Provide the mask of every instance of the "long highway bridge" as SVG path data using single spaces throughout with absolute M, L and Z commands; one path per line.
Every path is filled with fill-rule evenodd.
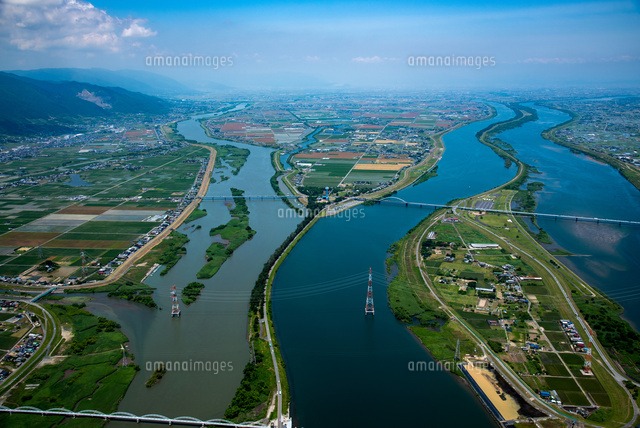
M 423 208 L 427 207 L 437 209 L 442 208 L 463 210 L 504 214 L 510 214 L 518 216 L 537 217 L 541 217 L 564 220 L 569 220 L 577 222 L 583 222 L 606 223 L 633 226 L 640 226 L 640 221 L 614 219 L 606 218 L 587 217 L 583 216 L 546 213 L 532 212 L 513 210 L 504 210 L 480 207 L 466 207 L 458 205 L 435 204 L 429 203 L 407 201 L 398 197 L 387 197 L 378 202 L 396 205 L 401 205 L 406 207 Z
M 256 200 L 280 200 L 284 198 L 287 199 L 297 199 L 300 197 L 293 195 L 284 195 L 280 196 L 276 195 L 258 195 L 238 196 L 226 195 L 228 196 L 217 195 L 212 196 L 205 196 L 201 198 L 202 200 L 223 201 L 229 201 L 235 199 Z
M 551 218 L 558 220 L 571 220 L 577 222 L 582 222 L 605 223 L 632 226 L 640 226 L 640 221 L 627 220 L 591 217 L 574 215 L 533 212 L 514 210 L 504 210 L 480 207 L 466 207 L 458 205 L 436 204 L 423 202 L 407 201 L 398 197 L 392 196 L 380 200 L 377 202 L 416 208 L 432 208 L 436 209 L 443 208 L 494 213 L 505 214 L 511 214 L 516 216 L 537 217 Z M 285 195 L 281 196 L 273 195 L 261 195 L 233 196 L 229 195 L 227 196 L 207 196 L 202 198 L 203 200 L 222 201 L 230 201 L 237 198 L 243 198 L 246 200 L 279 200 L 283 198 L 290 199 L 299 199 L 294 195 Z
M 267 428 L 267 426 L 256 422 L 235 423 L 222 419 L 214 419 L 205 421 L 192 417 L 187 416 L 172 418 L 157 414 L 150 414 L 139 416 L 126 412 L 103 413 L 99 411 L 93 410 L 72 411 L 64 408 L 54 408 L 47 410 L 42 410 L 35 407 L 28 406 L 24 406 L 16 408 L 11 408 L 4 406 L 0 406 L 0 413 L 6 413 L 14 415 L 24 414 L 73 418 L 88 418 L 99 419 L 107 421 L 120 421 L 136 423 L 148 423 L 181 426 L 217 427 L 258 428 Z

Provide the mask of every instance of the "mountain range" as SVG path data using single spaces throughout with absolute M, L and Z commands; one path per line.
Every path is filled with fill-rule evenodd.
M 0 134 L 11 135 L 23 135 L 37 133 L 59 133 L 73 130 L 73 118 L 90 117 L 107 117 L 117 114 L 161 114 L 170 111 L 168 102 L 159 98 L 117 87 L 109 87 L 78 81 L 59 81 L 39 80 L 0 71 Z
M 83 82 L 106 87 L 119 87 L 131 91 L 157 96 L 176 96 L 194 94 L 194 90 L 173 79 L 152 72 L 137 70 L 120 70 L 116 71 L 98 68 L 44 68 L 29 70 L 12 70 L 7 72 L 32 79 L 56 82 L 69 81 Z

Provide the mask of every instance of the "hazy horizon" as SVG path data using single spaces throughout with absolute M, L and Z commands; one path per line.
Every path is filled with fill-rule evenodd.
M 638 87 L 640 82 L 640 44 L 632 42 L 640 39 L 640 4 L 636 1 L 602 2 L 490 2 L 479 5 L 469 1 L 455 3 L 407 1 L 393 2 L 330 1 L 322 4 L 281 0 L 272 2 L 245 1 L 213 6 L 204 1 L 184 3 L 162 1 L 152 2 L 57 0 L 4 0 L 0 6 L 2 70 L 70 67 L 143 70 L 167 76 L 193 87 L 202 88 L 217 84 L 246 89 L 339 89 L 392 88 L 401 89 L 478 88 L 493 89 L 549 87 Z

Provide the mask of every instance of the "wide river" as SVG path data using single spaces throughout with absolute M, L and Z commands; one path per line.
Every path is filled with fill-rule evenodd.
M 497 426 L 476 397 L 455 377 L 443 371 L 418 372 L 409 370 L 409 363 L 433 360 L 404 326 L 396 321 L 387 304 L 385 263 L 389 246 L 430 213 L 426 210 L 387 205 L 360 206 L 339 216 L 321 219 L 300 241 L 281 266 L 274 283 L 272 308 L 277 338 L 282 351 L 291 388 L 294 427 L 485 426 Z M 238 249 L 213 279 L 201 281 L 207 285 L 197 303 L 184 308 L 180 320 L 169 317 L 169 287 L 174 283 L 180 289 L 193 279 L 203 263 L 205 248 L 212 242 L 207 230 L 230 219 L 224 204 L 210 201 L 202 203 L 209 215 L 180 229 L 192 239 L 187 245 L 187 255 L 163 278 L 156 272 L 146 280 L 157 289 L 154 297 L 163 308 L 162 312 L 100 296 L 89 306 L 93 311 L 118 319 L 131 341 L 131 348 L 142 371 L 133 383 L 119 409 L 139 414 L 159 413 L 171 416 L 221 417 L 242 377 L 242 369 L 249 359 L 250 350 L 246 340 L 248 295 L 263 264 L 274 250 L 294 228 L 298 219 L 280 215 L 285 207 L 281 201 L 249 201 L 250 225 L 258 232 L 253 239 Z M 565 114 L 537 106 L 541 119 L 500 135 L 513 144 L 526 162 L 536 165 L 543 175 L 532 178 L 546 183 L 537 208 L 542 212 L 572 213 L 600 217 L 640 219 L 640 195 L 617 172 L 584 156 L 580 156 L 540 138 L 540 132 L 566 120 Z M 443 137 L 446 148 L 435 178 L 397 193 L 403 200 L 440 203 L 486 191 L 511 179 L 516 171 L 475 138 L 475 133 L 489 124 L 511 118 L 514 112 L 502 105 L 493 103 L 497 116 L 459 128 Z M 608 226 L 539 222 L 560 245 L 581 256 L 564 260 L 590 283 L 614 294 L 620 286 L 631 297 L 631 278 L 640 276 L 640 265 L 630 249 L 640 245 L 638 230 Z M 228 170 L 216 170 L 208 195 L 228 195 L 230 186 L 241 188 L 249 195 L 272 195 L 269 178 L 273 173 L 269 149 L 234 143 L 251 150 L 248 161 L 236 177 Z M 145 389 L 147 363 L 155 361 L 203 361 L 232 363 L 232 371 L 168 373 L 157 386 Z M 368 268 L 373 269 L 376 316 L 365 318 L 364 308 Z M 196 120 L 180 122 L 178 130 L 187 138 L 211 143 Z M 638 313 L 629 306 L 627 316 L 638 324 Z M 223 174 L 231 177 L 226 181 L 219 180 Z
M 282 265 L 274 282 L 273 301 L 274 319 L 292 390 L 294 425 L 303 427 L 486 426 L 493 423 L 468 392 L 446 373 L 408 371 L 409 361 L 430 361 L 429 356 L 403 326 L 393 318 L 386 301 L 385 261 L 388 246 L 403 236 L 427 214 L 419 209 L 379 205 L 362 208 L 357 217 L 323 219 L 302 239 Z M 624 219 L 640 219 L 640 193 L 612 168 L 542 139 L 539 133 L 569 119 L 566 114 L 536 106 L 540 116 L 538 121 L 504 133 L 500 137 L 513 144 L 525 161 L 535 165 L 542 173 L 532 179 L 544 182 L 546 186 L 539 198 L 539 211 Z M 640 243 L 640 229 L 570 222 L 539 222 L 559 244 L 581 257 L 565 258 L 569 265 L 592 284 L 608 292 L 620 293 L 627 317 L 638 325 L 639 310 L 629 302 L 640 297 L 640 291 L 635 291 L 640 273 L 639 259 L 634 255 Z M 438 175 L 424 183 L 401 191 L 396 195 L 408 201 L 440 203 L 482 192 L 507 181 L 515 175 L 515 167 L 506 169 L 502 160 L 475 138 L 475 133 L 489 123 L 509 118 L 512 111 L 495 104 L 498 115 L 491 120 L 470 124 L 444 136 L 446 150 L 438 168 Z M 374 298 L 377 304 L 375 319 L 363 317 L 368 266 L 374 269 Z
M 409 371 L 410 362 L 433 360 L 407 328 L 395 319 L 387 304 L 385 266 L 388 248 L 427 215 L 429 211 L 388 205 L 357 207 L 349 216 L 322 219 L 305 235 L 280 267 L 273 288 L 273 316 L 292 391 L 294 426 L 309 428 L 317 427 L 464 426 L 495 426 L 493 421 L 470 391 L 451 374 L 441 371 Z M 493 122 L 505 120 L 513 116 L 513 111 L 495 103 L 497 116 L 489 120 L 472 123 L 444 136 L 445 152 L 438 166 L 438 175 L 424 183 L 401 190 L 397 196 L 409 201 L 440 203 L 482 192 L 506 182 L 516 174 L 515 166 L 507 170 L 503 160 L 475 139 L 475 133 Z M 375 318 L 364 316 L 368 267 L 374 271 L 373 293 L 376 309 Z
M 518 158 L 540 170 L 540 174 L 532 174 L 530 180 L 544 183 L 544 189 L 538 193 L 538 212 L 565 214 L 598 218 L 640 221 L 640 192 L 613 168 L 587 156 L 573 153 L 567 148 L 555 144 L 541 137 L 541 132 L 569 119 L 568 115 L 558 110 L 527 104 L 537 110 L 539 119 L 501 134 L 500 138 L 509 143 L 516 149 Z M 640 327 L 640 287 L 640 258 L 637 253 L 640 246 L 640 227 L 553 220 L 549 218 L 542 218 L 537 222 L 554 239 L 558 246 L 572 253 L 570 257 L 559 257 L 562 262 L 583 278 L 588 283 L 604 291 L 624 307 L 624 317 L 636 327 Z

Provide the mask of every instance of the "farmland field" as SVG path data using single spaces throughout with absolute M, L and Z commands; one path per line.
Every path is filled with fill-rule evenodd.
M 589 405 L 590 403 L 581 391 L 578 385 L 572 378 L 566 377 L 553 377 L 547 376 L 545 379 L 549 388 L 557 391 L 563 403 L 563 404 L 584 405 Z
M 569 373 L 562 363 L 560 359 L 557 354 L 553 353 L 539 352 L 540 358 L 546 370 L 548 375 L 553 376 L 569 376 Z
M 204 161 L 208 158 L 209 152 L 205 148 L 174 145 L 163 147 L 150 147 L 129 151 L 126 145 L 116 146 L 122 149 L 103 153 L 86 152 L 78 153 L 77 147 L 43 150 L 42 155 L 25 160 L 7 162 L 3 167 L 3 173 L 9 176 L 8 181 L 17 183 L 0 190 L 0 275 L 12 276 L 23 275 L 24 279 L 46 277 L 52 280 L 80 275 L 83 253 L 87 264 L 85 273 L 95 276 L 99 267 L 114 259 L 121 252 L 136 243 L 140 237 L 161 223 L 169 210 L 175 209 L 193 185 Z M 79 186 L 70 185 L 69 176 L 71 171 L 85 183 Z M 25 176 L 30 181 L 24 185 Z
M 304 186 L 315 187 L 334 187 L 338 185 L 351 169 L 356 162 L 355 160 L 321 159 L 314 163 L 309 172 L 305 175 L 304 182 Z

